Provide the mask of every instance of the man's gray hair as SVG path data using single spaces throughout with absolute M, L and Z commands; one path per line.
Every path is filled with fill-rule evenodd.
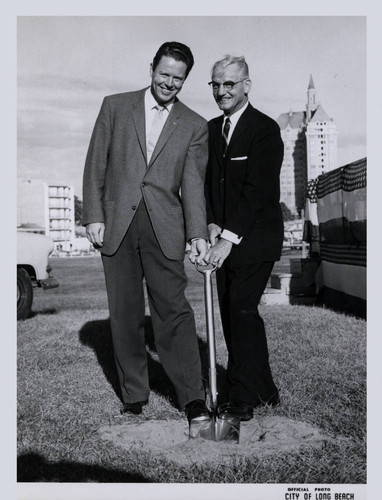
M 237 65 L 244 78 L 249 78 L 249 69 L 244 56 L 240 56 L 226 55 L 224 58 L 214 63 L 211 72 L 211 76 L 218 67 L 223 69 L 230 65 L 235 64 Z

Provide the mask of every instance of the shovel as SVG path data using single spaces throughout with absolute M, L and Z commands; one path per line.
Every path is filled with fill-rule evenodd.
M 196 420 L 191 422 L 189 438 L 194 438 L 199 436 L 205 439 L 215 441 L 229 441 L 239 443 L 240 423 L 240 418 L 227 415 L 220 417 L 218 412 L 217 399 L 216 355 L 215 344 L 215 337 L 212 288 L 211 275 L 216 271 L 217 267 L 201 266 L 195 263 L 196 270 L 204 275 L 205 312 L 206 311 L 208 350 L 209 362 L 209 383 L 207 391 L 209 398 L 211 416 L 210 420 L 199 422 Z

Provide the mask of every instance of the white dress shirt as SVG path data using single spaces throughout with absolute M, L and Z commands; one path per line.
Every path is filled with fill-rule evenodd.
M 145 125 L 146 145 L 146 149 L 148 145 L 148 139 L 151 128 L 154 118 L 154 117 L 157 112 L 156 106 L 159 105 L 153 96 L 149 87 L 145 93 L 144 103 L 145 111 Z M 167 119 L 173 105 L 173 102 L 164 106 L 164 111 L 163 111 L 165 118 L 163 122 L 163 127 Z

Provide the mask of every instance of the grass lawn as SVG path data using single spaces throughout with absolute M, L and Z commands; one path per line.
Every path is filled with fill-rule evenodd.
M 122 453 L 120 449 L 105 445 L 96 431 L 102 426 L 115 423 L 119 409 L 118 386 L 112 350 L 106 294 L 101 259 L 95 258 L 52 259 L 53 274 L 60 280 L 60 288 L 49 291 L 36 290 L 32 316 L 18 324 L 18 481 L 98 482 L 277 483 L 366 483 L 366 321 L 324 309 L 302 306 L 261 306 L 261 312 L 266 325 L 272 370 L 283 402 L 279 408 L 258 410 L 258 414 L 269 412 L 312 424 L 337 439 L 320 449 L 304 447 L 298 452 L 278 453 L 271 457 L 234 460 L 230 463 L 208 469 L 203 467 L 181 468 L 165 460 L 159 460 L 144 452 L 130 451 Z M 133 423 L 140 420 L 186 419 L 176 407 L 174 395 L 157 357 L 153 340 L 150 317 L 147 313 L 146 331 L 151 393 L 150 402 L 140 417 L 129 416 Z M 206 340 L 202 276 L 187 263 L 189 281 L 188 296 L 195 312 L 203 364 L 207 375 Z M 225 371 L 226 355 L 216 303 L 215 310 L 218 374 L 220 381 Z

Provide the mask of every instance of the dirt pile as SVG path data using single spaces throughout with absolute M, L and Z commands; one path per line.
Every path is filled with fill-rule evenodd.
M 194 463 L 207 465 L 229 461 L 234 457 L 264 456 L 264 455 L 296 450 L 303 445 L 308 445 L 312 447 L 321 447 L 323 443 L 333 439 L 328 436 L 324 435 L 322 431 L 304 422 L 299 422 L 280 416 L 268 416 L 241 423 L 239 444 L 224 441 L 218 442 L 208 441 L 201 438 L 188 439 L 188 428 L 186 422 L 177 420 L 167 421 L 163 420 L 153 421 L 144 421 L 139 423 L 125 422 L 117 425 L 100 427 L 99 431 L 101 438 L 116 446 L 130 451 L 135 450 L 159 456 L 164 456 L 169 460 L 179 465 L 186 466 Z

